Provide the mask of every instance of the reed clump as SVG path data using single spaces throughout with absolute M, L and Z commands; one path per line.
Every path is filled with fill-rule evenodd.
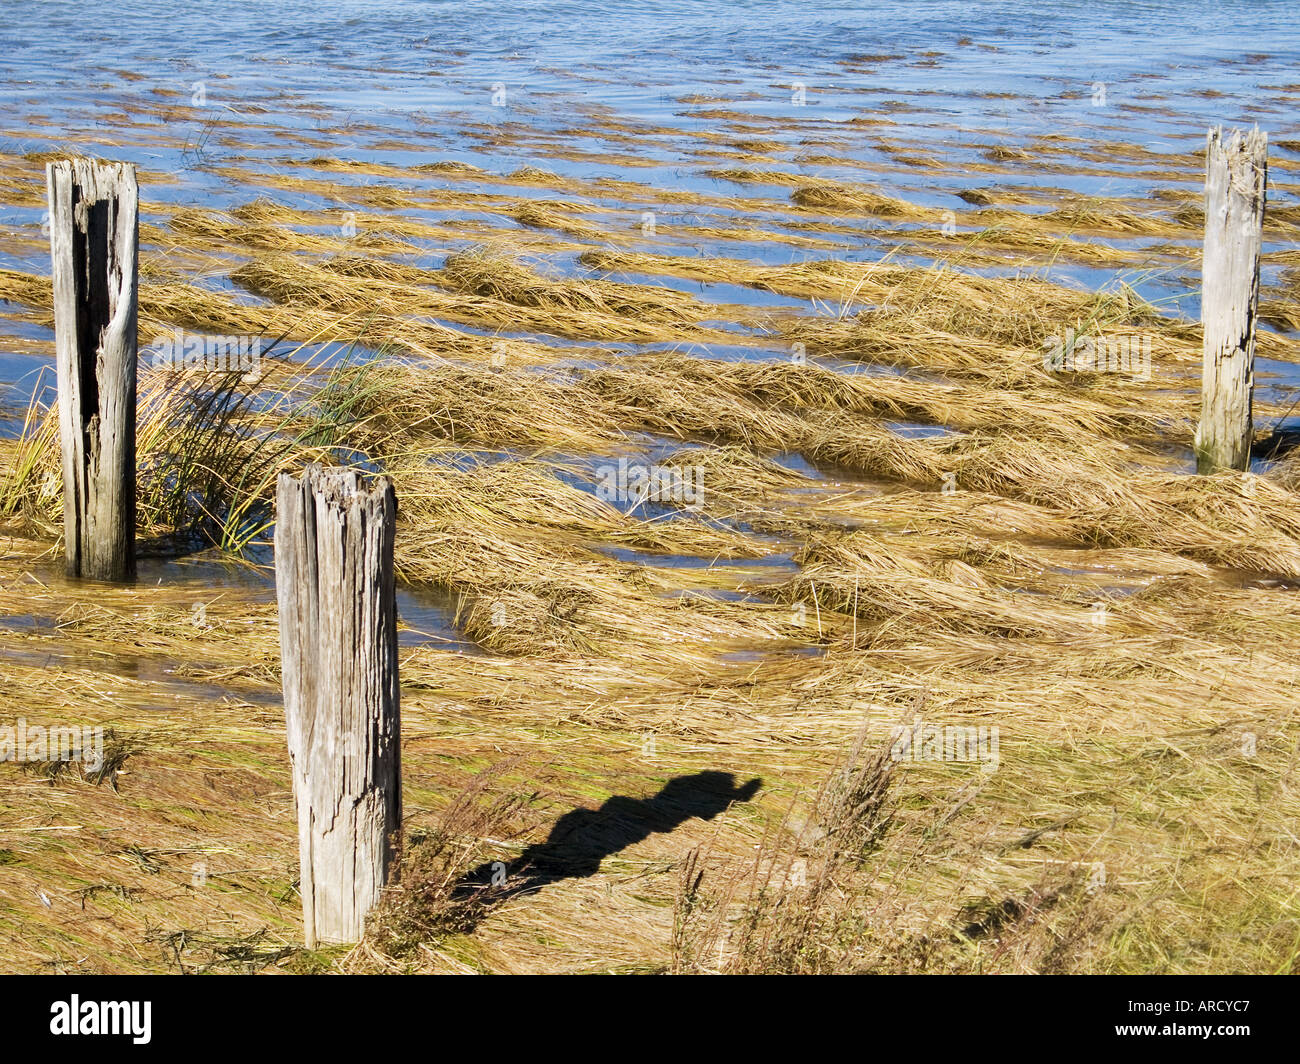
M 879 194 L 867 189 L 828 182 L 801 184 L 790 193 L 791 201 L 800 208 L 813 211 L 861 214 L 889 218 L 924 219 L 932 214 L 905 201 Z
M 623 235 L 607 231 L 575 217 L 575 205 L 565 201 L 529 201 L 512 212 L 512 216 L 520 225 L 537 229 L 557 231 L 584 241 L 609 243 L 626 239 Z
M 265 528 L 269 495 L 277 473 L 301 460 L 303 453 L 280 433 L 260 427 L 250 415 L 259 389 L 242 381 L 240 373 L 182 373 L 165 371 L 146 374 L 138 392 L 137 460 L 137 530 L 145 538 L 182 542 L 192 537 L 238 550 Z M 41 407 L 34 400 L 27 413 L 28 430 L 0 467 L 0 513 L 16 531 L 54 537 L 62 522 L 61 460 L 56 406 Z

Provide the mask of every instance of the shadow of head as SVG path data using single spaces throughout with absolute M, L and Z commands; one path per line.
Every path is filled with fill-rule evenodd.
M 732 773 L 713 770 L 675 778 L 667 782 L 657 794 L 642 801 L 645 808 L 664 818 L 674 827 L 692 817 L 711 819 L 727 809 L 734 802 L 747 802 L 756 794 L 762 783 L 761 779 L 755 778 L 738 787 Z M 623 801 L 637 801 L 631 798 Z

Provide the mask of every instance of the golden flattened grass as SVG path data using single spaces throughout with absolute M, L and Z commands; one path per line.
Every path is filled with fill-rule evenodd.
M 254 260 L 232 271 L 232 279 L 248 290 L 282 305 L 323 309 L 338 314 L 430 317 L 497 329 L 508 322 L 514 330 L 613 341 L 660 341 L 713 336 L 711 331 L 698 325 L 714 311 L 686 294 L 663 288 L 598 281 L 553 279 L 525 267 L 512 258 L 482 249 L 450 256 L 442 270 L 435 271 L 352 254 L 313 264 L 287 254 Z
M 1261 293 L 1259 312 L 1260 319 L 1271 326 L 1291 333 L 1300 332 L 1300 267 L 1292 266 L 1282 270 L 1279 284 L 1271 287 L 1265 287 Z
M 716 316 L 712 309 L 690 295 L 669 288 L 593 280 L 571 280 L 546 277 L 508 257 L 473 249 L 448 258 L 441 272 L 442 282 L 457 291 L 493 298 L 512 305 L 579 315 L 587 313 L 605 318 L 623 317 L 650 325 L 693 325 L 706 318 Z M 590 329 L 584 334 L 590 336 L 599 329 Z
M 935 212 L 914 205 L 907 201 L 885 195 L 866 188 L 830 182 L 798 184 L 790 194 L 791 202 L 808 211 L 842 213 L 890 218 L 921 220 L 934 218 Z
M 173 212 L 168 224 L 172 233 L 228 248 L 237 246 L 262 251 L 319 254 L 339 253 L 349 246 L 375 254 L 412 254 L 421 250 L 416 246 L 373 229 L 351 237 L 343 236 L 337 226 L 329 235 L 299 231 L 265 220 L 251 222 L 234 215 L 223 217 L 215 213 L 195 208 L 183 208 Z
M 633 517 L 575 487 L 567 486 L 537 464 L 510 462 L 459 471 L 427 468 L 397 470 L 395 478 L 404 500 L 403 546 L 396 561 L 403 578 L 460 595 L 457 620 L 464 633 L 494 652 L 535 654 L 576 653 L 591 655 L 617 652 L 622 658 L 656 655 L 708 660 L 710 645 L 721 641 L 738 645 L 791 638 L 786 612 L 761 605 L 724 609 L 705 596 L 669 596 L 677 579 L 652 565 L 618 560 L 592 548 L 597 541 L 660 553 L 699 553 L 714 558 L 763 556 L 767 548 L 748 536 L 689 520 L 653 521 Z
M 948 335 L 950 347 L 975 339 L 1031 349 L 1073 327 L 1081 336 L 1090 330 L 1124 326 L 1129 332 L 1144 327 L 1159 345 L 1152 353 L 1185 361 L 1193 357 L 1190 332 L 1165 319 L 1123 281 L 1104 292 L 1086 292 L 1031 277 L 990 277 L 944 267 L 911 267 L 882 262 L 850 262 L 833 259 L 818 259 L 781 266 L 760 265 L 737 259 L 593 249 L 580 255 L 581 263 L 597 270 L 671 275 L 709 282 L 726 281 L 807 299 L 836 301 L 839 315 L 790 322 L 789 331 L 829 335 L 851 323 L 881 321 L 884 327 L 904 334 L 894 346 L 904 352 L 905 364 L 921 365 L 934 346 L 907 342 L 906 332 L 921 328 Z M 870 307 L 870 314 L 848 317 L 854 306 Z M 935 367 L 944 363 L 936 352 Z
M 690 384 L 661 365 L 651 374 L 618 367 L 583 372 L 583 382 L 617 410 L 620 420 L 660 434 L 738 443 L 769 453 L 794 452 L 867 475 L 933 488 L 949 483 L 953 488 L 1025 501 L 1059 513 L 1066 519 L 1069 538 L 1076 543 L 1159 548 L 1230 567 L 1300 574 L 1300 529 L 1291 510 L 1291 492 L 1264 478 L 1231 474 L 1195 478 L 1164 472 L 1143 451 L 1103 436 L 1091 437 L 1082 450 L 1072 437 L 984 431 L 953 437 L 907 439 L 882 426 L 819 412 L 801 418 L 758 402 L 720 384 L 692 392 Z
M 345 294 L 335 298 L 327 291 L 308 295 L 309 303 L 255 304 L 237 301 L 214 289 L 168 280 L 158 283 L 143 283 L 139 291 L 140 336 L 157 337 L 178 326 L 214 335 L 238 335 L 273 340 L 288 339 L 304 343 L 335 343 L 346 349 L 357 342 L 378 350 L 436 359 L 457 358 L 492 361 L 502 366 L 551 363 L 564 352 L 535 341 L 463 332 L 436 320 L 412 320 L 403 304 L 391 300 L 386 306 Z M 34 320 L 52 328 L 51 291 L 48 278 L 0 269 L 0 296 L 35 308 Z M 290 280 L 305 273 L 330 280 L 342 292 L 347 285 L 334 274 L 287 256 L 270 259 L 291 269 Z M 252 284 L 260 278 L 276 283 L 262 259 L 246 264 Z M 287 295 L 298 290 L 289 284 L 278 290 Z
M 1046 377 L 1037 388 L 1000 389 L 988 384 L 920 380 L 905 376 L 842 372 L 795 361 L 725 362 L 667 355 L 652 355 L 621 359 L 619 367 L 674 375 L 696 390 L 727 386 L 763 405 L 786 410 L 849 412 L 880 420 L 921 423 L 958 429 L 1015 429 L 1030 425 L 1042 436 L 1064 438 L 1077 434 L 1154 438 L 1187 437 L 1182 419 L 1195 413 L 1190 405 L 1166 394 L 1148 399 L 1141 407 L 1109 390 L 1092 389 Z
M 518 207 L 511 215 L 520 225 L 535 229 L 552 230 L 587 241 L 615 242 L 627 239 L 627 234 L 613 233 L 590 224 L 574 216 L 573 205 L 566 202 L 531 201 Z
M 251 464 L 236 429 L 292 442 L 276 461 L 334 456 L 387 470 L 400 496 L 397 562 L 404 592 L 444 604 L 447 634 L 402 650 L 404 778 L 412 861 L 393 920 L 351 953 L 300 949 L 295 834 L 280 722 L 274 609 L 269 586 L 215 591 L 199 582 L 90 590 L 53 579 L 57 452 L 51 417 L 34 407 L 23 439 L 0 445 L 7 525 L 44 538 L 0 548 L 0 680 L 29 719 L 109 721 L 123 742 L 117 793 L 71 771 L 0 769 L 0 934 L 7 963 L 22 970 L 647 971 L 1283 971 L 1295 967 L 1293 797 L 1296 582 L 1300 572 L 1293 461 L 1269 476 L 1174 474 L 1194 411 L 1200 336 L 1119 287 L 1100 293 L 956 270 L 831 260 L 783 265 L 586 247 L 580 264 L 593 271 L 744 285 L 814 302 L 806 315 L 758 314 L 674 289 L 536 268 L 517 254 L 530 245 L 565 252 L 636 235 L 603 230 L 600 217 L 695 203 L 717 212 L 642 235 L 636 246 L 790 225 L 860 244 L 852 226 L 817 223 L 814 213 L 921 223 L 909 252 L 945 239 L 933 211 L 861 186 L 745 171 L 810 199 L 807 207 L 610 180 L 581 182 L 526 168 L 503 179 L 558 197 L 533 200 L 428 185 L 503 180 L 474 170 L 357 165 L 322 157 L 309 165 L 343 181 L 245 173 L 237 180 L 355 204 L 356 240 L 334 236 L 341 215 L 256 200 L 227 214 L 183 209 L 149 239 L 249 256 L 234 279 L 270 302 L 244 302 L 159 269 L 141 289 L 141 327 L 349 340 L 426 357 L 410 367 L 385 358 L 329 370 L 274 360 L 260 390 L 281 389 L 282 405 L 246 411 L 193 449 L 224 477 Z M 510 867 L 566 816 L 638 818 L 670 782 L 709 771 L 764 781 L 728 809 L 634 836 L 588 876 L 566 876 L 464 913 L 454 902 L 467 868 L 498 858 Z M 961 213 L 962 224 L 1002 227 L 963 263 L 1000 247 L 1051 251 L 1054 230 L 1145 238 L 1181 220 L 1119 202 L 1060 201 L 1025 222 L 999 209 Z M 1150 338 L 1154 380 L 1046 372 L 1042 344 L 1071 327 Z M 919 717 L 936 724 L 1000 727 L 1001 763 L 886 764 L 890 727 Z M 908 369 L 894 376 L 801 363 L 720 361 L 673 350 L 613 355 L 585 344 L 733 342 L 739 337 Z M 622 458 L 698 470 L 704 494 L 698 508 L 600 496 L 601 473 Z M 779 150 L 769 121 L 733 111 L 708 141 L 753 164 Z M 472 240 L 490 247 L 451 255 L 441 270 L 410 266 L 411 242 Z M 7 270 L 0 293 L 48 316 L 48 281 Z M 152 463 L 186 411 L 179 389 L 141 452 Z M 1129 252 L 1080 241 L 1070 253 L 1109 263 Z M 493 333 L 545 332 L 585 343 L 552 347 Z M 180 511 L 143 507 L 149 531 L 171 530 Z M 603 140 L 631 144 L 646 130 L 608 121 Z M 894 430 L 898 421 L 942 428 L 926 439 Z M 441 839 L 459 857 L 442 867 L 427 842 Z M 255 482 L 244 495 L 252 516 L 269 495 Z M 499 217 L 505 228 L 455 218 L 458 211 Z

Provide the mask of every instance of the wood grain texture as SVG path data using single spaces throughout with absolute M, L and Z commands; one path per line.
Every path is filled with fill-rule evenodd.
M 135 468 L 138 248 L 138 190 L 134 166 L 76 159 L 47 163 L 60 429 L 63 466 L 66 564 L 69 576 L 128 581 L 135 577 Z
M 1245 135 L 1234 130 L 1225 142 L 1221 129 L 1211 129 L 1207 138 L 1205 221 L 1202 281 L 1202 319 L 1204 330 L 1202 412 L 1195 439 L 1198 473 L 1206 474 L 1219 469 L 1248 469 L 1252 437 L 1253 374 L 1261 244 L 1267 180 L 1267 135 L 1256 129 Z
M 300 479 L 281 473 L 277 487 L 275 558 L 286 726 L 298 820 L 305 936 L 309 948 L 320 942 L 356 942 L 362 937 L 365 916 L 379 897 L 388 875 L 392 840 L 400 825 L 400 718 L 393 552 L 396 500 L 390 480 L 380 477 L 367 485 L 356 471 L 325 468 L 311 464 Z

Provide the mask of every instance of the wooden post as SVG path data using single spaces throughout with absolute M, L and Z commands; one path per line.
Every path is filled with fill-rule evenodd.
M 274 544 L 286 726 L 299 828 L 301 889 L 306 943 L 360 941 L 366 916 L 386 882 L 392 855 L 390 843 L 401 822 L 399 693 L 393 555 L 396 502 L 391 481 L 382 477 L 368 487 L 356 471 L 325 468 L 312 464 L 299 480 L 282 473 L 278 481 Z
M 1207 474 L 1219 469 L 1248 470 L 1253 432 L 1252 419 L 1253 370 L 1261 245 L 1267 174 L 1267 135 L 1256 129 L 1245 135 L 1234 129 L 1225 145 L 1220 128 L 1208 133 L 1206 158 L 1205 223 L 1202 280 L 1202 320 L 1204 333 L 1202 413 L 1195 439 L 1198 473 Z
M 127 581 L 135 577 L 135 461 L 137 322 L 138 195 L 134 166 L 76 159 L 47 163 L 47 176 L 64 494 L 65 555 L 68 576 Z

